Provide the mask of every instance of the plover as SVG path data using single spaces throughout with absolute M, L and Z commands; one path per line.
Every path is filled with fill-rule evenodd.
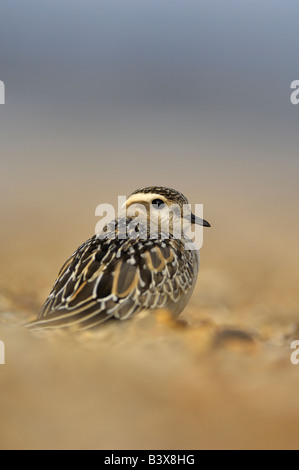
M 182 223 L 184 216 L 183 208 L 188 204 L 188 200 L 178 191 L 163 187 L 154 186 L 140 189 L 132 193 L 126 202 L 124 212 L 117 218 L 106 226 L 100 234 L 94 236 L 79 247 L 62 267 L 54 286 L 37 319 L 28 325 L 32 328 L 43 329 L 73 327 L 84 329 L 93 328 L 110 319 L 125 320 L 143 310 L 167 309 L 175 316 L 181 313 L 189 301 L 197 280 L 199 265 L 199 250 L 185 249 L 190 239 L 183 234 L 181 238 L 174 237 L 173 228 L 176 222 Z M 169 232 L 165 233 L 163 225 L 164 215 L 169 212 L 170 205 L 179 209 L 172 213 Z M 134 203 L 144 209 L 138 219 L 138 224 L 132 224 L 133 218 L 129 215 Z M 209 227 L 208 222 L 190 213 L 191 223 Z M 156 215 L 156 229 L 155 237 L 150 236 L 150 214 Z M 125 230 L 125 236 L 119 237 L 120 232 Z

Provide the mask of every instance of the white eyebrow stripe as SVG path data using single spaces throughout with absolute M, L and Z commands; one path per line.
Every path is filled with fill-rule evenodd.
M 138 193 L 133 195 L 128 198 L 125 204 L 126 207 L 134 203 L 148 203 L 152 201 L 154 199 L 160 199 L 165 203 L 167 203 L 167 198 L 159 194 L 155 193 L 146 193 L 148 194 L 142 193 Z

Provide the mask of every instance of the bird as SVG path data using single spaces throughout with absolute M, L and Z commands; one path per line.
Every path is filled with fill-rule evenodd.
M 174 236 L 175 227 L 180 226 L 186 222 L 184 207 L 189 207 L 189 222 L 210 228 L 209 222 L 192 214 L 187 198 L 177 190 L 160 186 L 149 186 L 134 191 L 126 200 L 121 212 L 98 233 L 81 245 L 66 262 L 61 269 L 51 292 L 40 312 L 37 319 L 27 325 L 31 329 L 77 328 L 81 330 L 93 329 L 111 319 L 126 320 L 145 310 L 166 309 L 176 318 L 185 308 L 193 292 L 197 280 L 199 268 L 199 252 L 197 248 L 189 249 L 191 240 L 183 231 L 181 237 Z M 154 229 L 154 237 L 150 229 L 151 222 Z M 135 219 L 137 206 L 140 212 Z M 169 223 L 166 231 L 165 221 Z M 176 210 L 170 211 L 173 206 Z

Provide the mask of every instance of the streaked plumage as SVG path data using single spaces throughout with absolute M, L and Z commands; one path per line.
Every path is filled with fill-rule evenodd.
M 100 237 L 96 235 L 79 247 L 62 268 L 51 293 L 44 305 L 37 320 L 28 326 L 35 328 L 47 328 L 78 327 L 82 329 L 92 328 L 112 318 L 124 320 L 145 309 L 167 308 L 176 316 L 185 308 L 194 288 L 199 270 L 199 251 L 185 250 L 185 244 L 190 240 L 173 238 L 171 232 L 165 240 L 162 236 L 156 239 L 150 239 L 148 229 L 139 224 L 137 228 L 129 228 L 126 239 L 119 239 L 114 233 L 129 227 L 132 219 L 125 216 L 115 220 L 106 227 Z M 126 204 L 138 201 L 149 204 L 159 196 L 165 204 L 176 203 L 181 206 L 188 203 L 187 199 L 175 190 L 158 187 L 149 187 L 133 192 Z M 202 221 L 203 226 L 209 223 Z M 129 232 L 134 229 L 134 234 Z

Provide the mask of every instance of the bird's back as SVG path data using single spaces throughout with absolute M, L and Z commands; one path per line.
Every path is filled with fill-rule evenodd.
M 34 328 L 78 327 L 82 329 L 91 328 L 113 318 L 124 320 L 144 309 L 168 308 L 175 316 L 179 314 L 185 307 L 193 291 L 197 279 L 199 264 L 199 257 L 197 251 L 185 249 L 185 241 L 171 237 L 152 239 L 141 229 L 131 237 L 119 238 L 119 227 L 127 224 L 127 220 L 115 221 L 101 236 L 95 236 L 80 246 L 64 265 L 60 272 L 50 295 L 45 303 L 37 320 L 29 325 Z M 115 229 L 113 238 L 111 232 L 111 226 Z

